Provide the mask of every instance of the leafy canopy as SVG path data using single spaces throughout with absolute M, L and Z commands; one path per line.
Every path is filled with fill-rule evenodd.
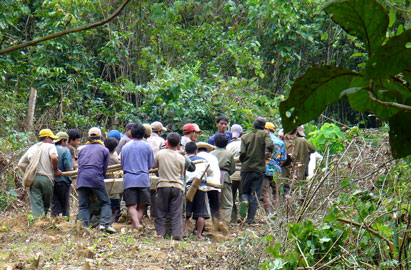
M 297 79 L 293 85 L 289 97 L 280 104 L 280 112 L 284 129 L 289 131 L 304 123 L 314 119 L 330 105 L 335 103 L 342 98 L 347 97 L 352 108 L 362 112 L 367 111 L 372 112 L 383 121 L 388 121 L 390 128 L 390 142 L 392 154 L 395 158 L 401 158 L 411 154 L 411 130 L 409 126 L 411 118 L 411 28 L 387 39 L 386 35 L 390 19 L 384 7 L 375 0 L 335 0 L 326 4 L 324 10 L 334 22 L 338 24 L 349 34 L 356 37 L 365 44 L 368 54 L 368 59 L 363 69 L 359 72 L 337 67 L 329 66 L 313 67 L 308 69 L 306 73 Z

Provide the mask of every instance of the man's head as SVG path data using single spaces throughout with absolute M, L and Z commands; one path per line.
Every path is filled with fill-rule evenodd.
M 135 124 L 136 123 L 128 123 L 125 127 L 126 131 L 127 132 L 125 132 L 128 137 L 132 138 L 131 134 L 131 130 Z
M 131 138 L 136 139 L 141 139 L 145 136 L 145 132 L 146 132 L 145 128 L 142 124 L 138 123 L 139 124 L 133 124 L 133 125 L 130 132 L 131 134 Z
M 96 140 L 100 140 L 102 136 L 101 130 L 99 128 L 95 127 L 91 128 L 88 132 L 88 141 Z
M 240 138 L 243 132 L 242 126 L 238 124 L 234 124 L 231 128 L 231 132 L 233 139 L 236 138 Z
M 39 141 L 45 142 L 48 143 L 52 143 L 54 139 L 58 139 L 57 138 L 50 129 L 42 129 L 39 133 Z
M 194 124 L 190 123 L 186 124 L 185 124 L 183 128 L 183 135 L 188 137 L 192 141 L 197 141 L 199 133 L 199 132 L 196 131 L 196 128 Z
M 254 122 L 253 125 L 253 126 L 255 129 L 264 130 L 266 122 L 266 119 L 262 117 L 257 117 Z
M 178 133 L 172 132 L 168 134 L 167 137 L 168 146 L 171 148 L 174 148 L 179 146 L 180 142 L 180 135 Z
M 108 137 L 108 138 L 104 140 L 104 144 L 107 149 L 108 149 L 110 153 L 113 153 L 116 148 L 118 144 L 118 140 L 116 138 L 112 137 Z
M 228 125 L 229 122 L 227 117 L 222 115 L 218 117 L 216 121 L 216 128 L 217 126 L 218 133 L 225 133 L 227 129 Z
M 68 138 L 69 140 L 69 135 L 65 132 L 59 132 L 56 134 L 57 140 L 56 138 L 53 142 L 57 145 L 67 146 Z
M 146 138 L 150 137 L 152 133 L 152 129 L 150 124 L 143 124 L 143 125 L 145 129 L 145 134 L 144 138 Z
M 224 134 L 217 134 L 215 137 L 215 145 L 219 148 L 224 148 L 226 147 L 228 143 L 228 139 L 226 135 Z
M 188 142 L 185 146 L 185 150 L 188 155 L 192 155 L 197 153 L 197 146 L 195 142 Z
M 82 136 L 79 130 L 75 129 L 69 129 L 67 133 L 69 136 L 69 138 L 68 143 L 75 148 L 76 148 L 80 145 Z
M 163 131 L 167 131 L 167 127 L 166 129 L 161 122 L 157 121 L 156 121 L 151 124 L 152 131 L 153 133 L 157 133 L 160 136 Z
M 274 133 L 274 124 L 271 122 L 266 122 L 265 126 L 265 130 L 269 133 Z

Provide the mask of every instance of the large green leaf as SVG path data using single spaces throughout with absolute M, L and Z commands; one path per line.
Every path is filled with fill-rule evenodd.
M 411 120 L 411 111 L 401 111 L 389 120 L 390 129 L 389 133 L 390 137 L 389 139 L 393 157 L 398 159 L 399 158 L 405 157 L 411 154 L 411 130 L 410 126 Z
M 366 44 L 367 50 L 371 56 L 377 47 L 381 45 L 385 38 L 386 31 L 389 23 L 389 18 L 385 9 L 382 5 L 375 0 L 335 0 L 327 3 L 323 10 L 331 17 L 333 21 L 340 25 L 343 29 L 351 35 L 356 36 Z
M 411 47 L 407 47 L 407 43 L 411 43 L 411 29 L 405 31 L 401 34 L 397 36 L 391 38 L 382 46 L 377 49 L 374 54 L 369 60 L 366 66 L 365 73 L 366 78 L 376 78 L 380 77 L 385 76 L 395 75 L 407 69 L 411 71 Z
M 348 96 L 349 102 L 351 107 L 356 110 L 361 112 L 368 111 L 375 113 L 377 117 L 381 120 L 386 121 L 394 115 L 399 112 L 399 109 L 391 107 L 382 106 L 376 103 L 369 98 L 369 92 L 364 89 L 359 89 Z
M 282 125 L 286 132 L 291 130 L 302 124 L 314 119 L 329 105 L 337 102 L 340 96 L 341 92 L 350 87 L 357 86 L 352 84 L 353 79 L 359 77 L 361 75 L 348 69 L 344 69 L 330 66 L 323 66 L 321 67 L 309 68 L 305 74 L 297 79 L 293 85 L 288 99 L 280 103 L 280 112 L 282 119 Z

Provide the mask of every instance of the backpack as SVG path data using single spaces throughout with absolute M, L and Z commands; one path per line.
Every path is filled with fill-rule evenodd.
M 34 181 L 36 176 L 37 170 L 40 160 L 41 155 L 45 144 L 41 144 L 39 148 L 35 153 L 31 159 L 29 164 L 26 168 L 23 178 L 23 186 L 26 187 L 30 188 L 32 185 Z

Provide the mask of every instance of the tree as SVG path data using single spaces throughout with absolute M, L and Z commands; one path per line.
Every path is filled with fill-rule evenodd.
M 390 129 L 389 133 L 392 155 L 397 159 L 411 154 L 411 51 L 411 30 L 397 31 L 397 35 L 386 38 L 386 34 L 391 20 L 384 7 L 375 0 L 334 0 L 326 4 L 324 11 L 349 34 L 357 37 L 364 44 L 368 54 L 368 58 L 362 70 L 358 72 L 348 69 L 331 66 L 310 67 L 306 73 L 297 79 L 293 85 L 289 97 L 280 104 L 280 112 L 284 129 L 288 132 L 300 125 L 316 118 L 329 105 L 335 103 L 342 98 L 348 97 L 351 108 L 361 112 L 368 111 L 373 112 L 380 119 L 389 123 Z

